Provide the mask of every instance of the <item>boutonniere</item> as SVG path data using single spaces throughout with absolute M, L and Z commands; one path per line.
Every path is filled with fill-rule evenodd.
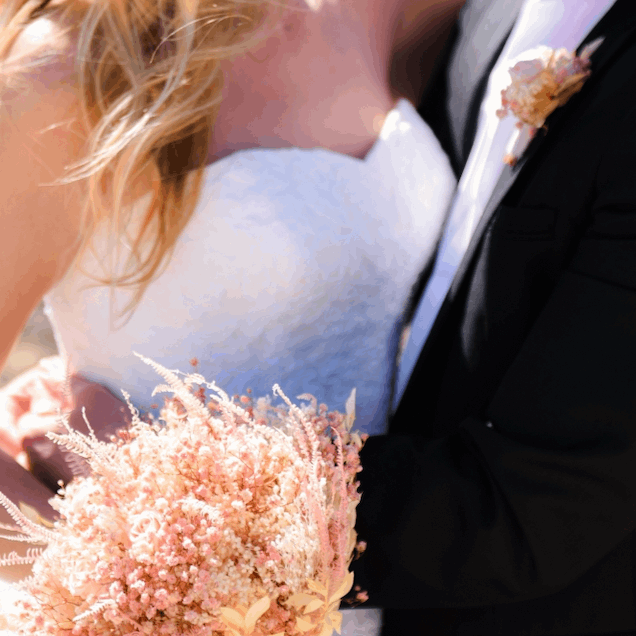
M 520 61 L 510 68 L 511 84 L 501 92 L 502 106 L 496 113 L 501 120 L 511 113 L 517 117 L 516 130 L 507 147 L 504 162 L 513 167 L 525 149 L 540 128 L 544 128 L 545 120 L 557 108 L 565 104 L 576 93 L 580 91 L 591 72 L 591 62 L 590 57 L 603 42 L 603 38 L 599 38 L 585 47 L 580 56 L 563 48 L 556 50 L 545 47 L 541 47 L 539 56 L 534 59 Z M 526 55 L 532 54 L 536 49 Z

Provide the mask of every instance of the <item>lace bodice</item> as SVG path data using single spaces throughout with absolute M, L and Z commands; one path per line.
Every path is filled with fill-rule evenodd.
M 322 149 L 255 149 L 239 151 L 207 167 L 203 192 L 197 209 L 179 239 L 167 269 L 147 289 L 132 318 L 119 329 L 115 317 L 128 301 L 128 291 L 86 286 L 92 281 L 74 270 L 45 299 L 60 349 L 73 370 L 118 391 L 125 388 L 138 406 L 148 407 L 158 376 L 131 353 L 136 351 L 174 369 L 191 372 L 190 359 L 197 357 L 201 373 L 233 395 L 251 388 L 254 396 L 267 395 L 276 381 L 291 398 L 309 391 L 332 409 L 341 409 L 353 386 L 357 388 L 357 426 L 371 433 L 382 432 L 388 405 L 388 337 L 418 272 L 433 251 L 455 183 L 448 160 L 430 129 L 408 102 L 403 99 L 387 117 L 377 142 L 363 161 Z M 97 257 L 87 257 L 85 270 L 103 274 L 99 261 L 114 254 L 105 233 L 95 241 Z

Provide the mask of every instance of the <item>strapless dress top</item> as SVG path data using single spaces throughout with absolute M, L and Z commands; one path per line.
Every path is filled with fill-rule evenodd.
M 352 387 L 357 387 L 356 427 L 371 433 L 383 433 L 389 405 L 390 335 L 416 277 L 433 253 L 456 182 L 448 160 L 434 134 L 409 102 L 402 99 L 386 118 L 377 142 L 363 160 L 322 149 L 251 149 L 237 152 L 206 167 L 202 194 L 196 210 L 179 238 L 166 270 L 148 286 L 138 307 L 127 321 L 117 319 L 130 298 L 130 291 L 101 286 L 75 268 L 44 298 L 59 348 L 70 369 L 110 388 L 117 396 L 124 388 L 138 407 L 149 408 L 152 390 L 162 379 L 132 353 L 136 351 L 171 369 L 191 371 L 190 359 L 198 358 L 200 373 L 232 395 L 251 388 L 254 396 L 268 395 L 276 382 L 291 399 L 309 392 L 333 409 L 342 410 Z M 81 266 L 89 273 L 103 276 L 120 263 L 114 239 L 105 229 L 96 231 L 93 253 L 88 253 Z M 134 212 L 140 218 L 149 202 L 149 195 L 136 202 Z

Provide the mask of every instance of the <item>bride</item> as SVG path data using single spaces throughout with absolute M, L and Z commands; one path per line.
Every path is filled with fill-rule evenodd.
M 180 0 L 148 2 L 144 0 L 54 1 L 11 0 L 0 4 L 0 211 L 3 231 L 0 235 L 0 370 L 31 311 L 44 298 L 65 369 L 75 376 L 74 414 L 84 405 L 92 425 L 103 432 L 124 388 L 138 407 L 151 410 L 151 392 L 159 379 L 131 353 L 135 350 L 169 368 L 190 371 L 192 358 L 199 360 L 197 370 L 230 393 L 268 394 L 276 381 L 290 397 L 309 392 L 333 409 L 341 409 L 353 386 L 357 387 L 356 427 L 371 434 L 382 434 L 389 406 L 392 332 L 415 278 L 433 252 L 455 184 L 450 165 L 436 138 L 407 99 L 396 99 L 390 69 L 397 50 L 404 60 L 417 55 L 425 41 L 429 62 L 442 42 L 441 34 L 461 2 L 424 0 Z M 2 391 L 1 490 L 16 500 L 28 501 L 46 514 L 50 491 L 15 463 L 25 447 L 24 438 L 50 425 L 32 387 L 51 386 L 56 371 L 41 369 Z M 377 610 L 346 610 L 343 633 L 378 631 Z M 32 471 L 54 491 L 56 481 L 31 467 Z M 414 83 L 411 99 L 422 89 Z

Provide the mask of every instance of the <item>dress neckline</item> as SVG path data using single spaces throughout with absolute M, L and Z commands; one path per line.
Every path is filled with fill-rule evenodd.
M 255 147 L 236 150 L 225 156 L 204 166 L 205 172 L 210 172 L 213 168 L 218 170 L 220 166 L 231 163 L 240 157 L 244 158 L 253 155 L 261 155 L 269 153 L 290 153 L 294 152 L 303 153 L 328 153 L 360 164 L 367 163 L 375 153 L 382 142 L 386 140 L 390 132 L 395 126 L 394 116 L 405 111 L 420 117 L 415 108 L 407 98 L 399 98 L 392 109 L 387 113 L 379 133 L 370 149 L 363 158 L 359 158 L 326 148 L 318 146 L 310 148 L 303 148 L 294 146 L 278 148 Z

